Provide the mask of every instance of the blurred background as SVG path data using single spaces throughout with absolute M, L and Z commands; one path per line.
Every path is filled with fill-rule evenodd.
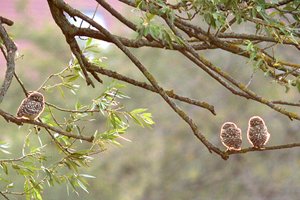
M 260 200 L 300 199 L 300 148 L 233 155 L 226 161 L 208 151 L 194 136 L 186 123 L 181 120 L 158 95 L 128 85 L 123 91 L 132 99 L 121 101 L 128 110 L 138 107 L 147 108 L 153 114 L 156 125 L 150 129 L 144 129 L 133 125 L 125 136 L 133 142 L 120 141 L 123 147 L 110 145 L 107 150 L 96 156 L 90 167 L 82 171 L 97 177 L 89 180 L 89 194 L 81 190 L 78 197 L 74 192 L 68 195 L 65 186 L 58 185 L 53 188 L 45 187 L 44 199 L 70 199 L 141 200 L 218 199 L 229 200 L 234 199 L 247 200 L 253 199 Z M 161 85 L 167 89 L 172 89 L 179 94 L 215 105 L 216 116 L 203 109 L 176 101 L 195 121 L 206 137 L 213 143 L 223 148 L 219 138 L 220 127 L 226 121 L 233 121 L 243 130 L 243 148 L 249 146 L 246 136 L 248 119 L 255 114 L 264 118 L 272 137 L 267 145 L 276 145 L 300 141 L 299 129 L 300 125 L 299 121 L 291 121 L 286 117 L 263 105 L 233 95 L 178 53 L 159 49 L 144 48 L 131 50 L 156 77 Z M 36 90 L 50 74 L 58 72 L 66 66 L 71 58 L 71 53 L 60 30 L 53 21 L 46 1 L 32 0 L 0 0 L 0 15 L 12 20 L 16 23 L 7 29 L 18 45 L 19 57 L 17 61 L 16 72 L 29 90 Z M 249 82 L 253 69 L 247 60 L 222 51 L 210 50 L 201 53 L 223 69 L 245 84 Z M 274 83 L 260 72 L 256 72 L 249 87 L 259 94 L 274 100 L 299 101 L 299 92 L 292 88 L 287 94 L 284 87 Z M 128 76 L 145 81 L 142 75 L 122 53 L 112 45 L 99 43 L 108 68 Z M 87 87 L 83 81 L 76 97 L 70 93 L 63 98 L 57 90 L 45 94 L 47 101 L 66 107 L 71 107 L 78 98 L 83 101 L 101 93 L 112 80 L 102 76 L 104 85 L 99 84 L 95 89 Z M 1 132 L 0 139 L 12 144 L 10 150 L 16 157 L 21 155 L 20 151 L 28 126 L 19 128 L 0 119 Z M 118 22 L 99 6 L 95 19 L 115 34 L 135 38 L 136 36 Z M 15 80 L 1 106 L 6 112 L 15 113 L 24 96 L 18 84 Z M 92 0 L 78 1 L 66 1 L 89 16 L 93 15 L 97 3 Z M 299 53 L 294 48 L 281 50 L 279 46 L 276 51 L 280 57 L 300 63 Z M 139 20 L 135 16 L 136 12 L 115 0 L 110 0 L 113 7 L 135 21 Z M 2 81 L 6 67 L 4 58 L 0 56 L 0 71 Z M 102 126 L 105 122 L 100 119 L 93 126 Z M 14 179 L 22 183 L 22 178 L 16 174 Z M 298 108 L 288 108 L 299 113 Z M 23 199 L 19 197 L 10 196 L 14 199 Z M 249 28 L 245 27 L 241 31 L 245 32 Z M 53 149 L 54 158 L 57 150 Z

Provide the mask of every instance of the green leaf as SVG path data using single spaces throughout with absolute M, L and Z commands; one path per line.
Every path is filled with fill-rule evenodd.
M 3 162 L 1 162 L 0 165 L 2 168 L 5 174 L 8 174 L 8 170 L 7 165 Z
M 91 44 L 93 40 L 93 38 L 88 38 L 86 44 L 85 45 L 86 47 L 91 45 Z
M 43 167 L 42 168 L 44 172 L 45 172 L 49 179 L 47 179 L 49 186 L 54 186 L 54 180 L 52 174 L 47 168 Z
M 300 91 L 300 80 L 299 77 L 296 81 L 296 86 L 298 90 L 299 93 Z
M 57 125 L 53 119 L 52 115 L 50 113 L 46 115 L 43 115 L 43 117 L 41 117 L 42 122 L 51 126 L 57 126 Z
M 15 164 L 12 164 L 12 168 L 18 170 L 20 169 L 20 166 Z
M 139 125 L 143 127 L 144 127 L 143 123 L 139 120 L 138 116 L 135 115 L 137 114 L 129 113 L 130 117 Z
M 62 86 L 59 86 L 57 87 L 62 97 L 64 97 L 64 92 L 62 88 L 60 87 Z
M 155 124 L 155 123 L 152 118 L 152 114 L 150 113 L 143 113 L 142 116 L 143 119 L 146 124 L 151 125 Z
M 78 79 L 79 78 L 79 74 L 76 74 L 72 75 L 72 76 L 67 78 L 66 81 L 67 82 L 72 82 Z
M 86 186 L 78 179 L 77 178 L 77 182 L 80 187 L 87 193 L 89 193 Z
M 6 149 L 10 147 L 11 146 L 7 143 L 3 141 L 0 141 L 0 148 L 5 148 Z
M 12 154 L 7 150 L 5 149 L 7 149 L 11 146 L 7 143 L 3 141 L 0 141 L 0 151 L 6 154 Z
M 24 191 L 26 195 L 26 200 L 30 200 L 31 198 L 31 196 L 29 192 L 26 191 L 29 191 L 31 187 L 28 179 L 26 179 L 24 183 Z
M 13 188 L 14 187 L 14 183 L 13 182 L 9 184 L 5 187 L 8 188 Z
M 144 108 L 137 108 L 139 109 L 135 109 L 130 112 L 132 114 L 137 114 L 142 113 L 148 110 Z
M 67 178 L 68 181 L 72 187 L 74 192 L 76 192 L 78 195 L 76 187 L 76 183 L 73 177 L 69 177 L 71 178 Z
M 33 191 L 34 191 L 33 195 L 34 194 L 35 199 L 40 200 L 42 200 L 42 198 L 41 194 L 39 190 L 34 188 Z
M 10 152 L 2 148 L 0 148 L 0 151 L 6 154 L 12 154 Z
M 261 12 L 262 11 L 262 7 L 258 5 L 256 8 L 257 12 Z
M 78 110 L 80 110 L 86 107 L 87 106 L 82 105 L 78 100 L 75 105 L 75 109 Z
M 95 178 L 97 177 L 87 174 L 79 174 L 79 176 L 87 178 Z

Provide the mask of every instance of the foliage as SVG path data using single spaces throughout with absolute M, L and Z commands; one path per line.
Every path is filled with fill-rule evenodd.
M 0 142 L 0 152 L 5 158 L 0 160 L 2 171 L 0 178 L 2 185 L 1 195 L 25 195 L 27 199 L 43 199 L 43 193 L 46 186 L 66 185 L 68 193 L 74 192 L 79 195 L 79 189 L 88 193 L 89 189 L 88 179 L 93 179 L 97 177 L 88 173 L 86 168 L 93 165 L 94 156 L 103 152 L 112 144 L 120 148 L 122 140 L 131 141 L 126 135 L 133 123 L 143 128 L 150 128 L 155 124 L 152 115 L 147 108 L 136 108 L 137 99 L 131 99 L 124 91 L 126 86 L 115 80 L 105 81 L 99 93 L 96 82 L 103 82 L 97 75 L 101 74 L 159 94 L 181 119 L 188 124 L 193 133 L 205 146 L 210 152 L 214 152 L 224 159 L 228 159 L 233 154 L 298 147 L 300 143 L 277 145 L 258 150 L 250 147 L 237 152 L 224 151 L 216 146 L 209 134 L 202 133 L 192 117 L 181 108 L 172 99 L 178 100 L 208 110 L 215 114 L 214 105 L 178 95 L 175 90 L 166 90 L 142 61 L 132 54 L 128 47 L 138 48 L 146 46 L 177 51 L 220 84 L 234 95 L 258 102 L 291 119 L 300 120 L 298 114 L 281 107 L 278 104 L 300 106 L 296 102 L 275 101 L 267 94 L 259 94 L 254 90 L 261 87 L 252 82 L 253 76 L 262 73 L 266 79 L 286 88 L 286 92 L 293 93 L 292 88 L 300 91 L 298 64 L 286 61 L 275 53 L 277 46 L 299 48 L 299 1 L 268 1 L 256 0 L 250 1 L 230 0 L 183 0 L 173 4 L 163 0 L 153 0 L 120 1 L 135 9 L 134 13 L 139 13 L 139 21 L 135 24 L 123 18 L 121 14 L 106 5 L 105 1 L 98 2 L 132 30 L 136 37 L 132 38 L 113 35 L 90 18 L 70 7 L 55 1 L 47 0 L 54 20 L 62 31 L 73 54 L 67 66 L 55 73 L 50 73 L 37 90 L 55 98 L 53 104 L 47 101 L 45 110 L 39 120 L 41 124 L 12 118 L 16 124 L 21 123 L 30 124 L 21 128 L 26 134 L 23 145 L 19 150 L 21 157 L 12 154 L 9 146 L 5 140 Z M 124 75 L 121 70 L 112 71 L 102 50 L 93 40 L 98 38 L 115 44 L 136 66 L 149 83 L 130 78 L 131 73 Z M 226 51 L 244 59 L 247 64 L 251 66 L 252 75 L 248 84 L 244 84 L 243 70 L 239 68 L 237 74 L 227 71 L 222 62 L 217 63 L 198 52 L 211 49 Z M 68 23 L 62 13 L 89 22 L 92 28 L 74 27 Z M 23 178 L 23 192 L 17 192 L 20 188 L 13 178 L 15 174 Z M 96 86 L 92 93 L 86 93 L 85 81 L 88 85 Z M 249 26 L 249 33 L 239 33 L 241 27 Z M 83 47 L 79 49 L 78 38 L 86 41 Z M 127 104 L 134 102 L 134 109 L 127 109 Z M 206 78 L 199 89 L 204 89 L 205 82 L 212 81 Z M 25 94 L 28 88 L 19 82 Z M 182 87 L 183 79 L 175 86 Z M 173 162 L 161 159 L 167 164 Z M 10 114 L 1 115 L 6 119 Z M 219 105 L 223 102 L 213 101 Z M 49 129 L 46 124 L 56 130 Z M 181 59 L 175 58 L 175 63 Z M 176 69 L 169 69 L 172 73 Z
M 5 175 L 1 179 L 5 184 L 5 193 L 20 194 L 25 194 L 27 199 L 42 199 L 43 190 L 46 185 L 53 186 L 56 184 L 66 184 L 68 193 L 70 191 L 77 193 L 78 188 L 88 192 L 86 178 L 95 178 L 94 176 L 80 173 L 82 167 L 88 167 L 93 159 L 92 155 L 96 154 L 105 150 L 109 144 L 121 145 L 119 139 L 130 141 L 124 137 L 132 122 L 142 127 L 150 127 L 154 124 L 151 113 L 147 112 L 147 109 L 139 108 L 127 111 L 121 101 L 130 97 L 121 92 L 125 85 L 112 81 L 104 90 L 101 94 L 90 100 L 90 104 L 84 104 L 79 101 L 75 102 L 74 109 L 61 108 L 50 103 L 46 103 L 46 108 L 40 120 L 44 123 L 53 127 L 57 127 L 67 132 L 79 135 L 93 135 L 93 142 L 89 145 L 84 144 L 84 142 L 67 136 L 34 126 L 29 127 L 27 136 L 26 136 L 22 150 L 22 156 L 18 158 L 3 159 L 0 161 L 2 170 Z M 69 92 L 76 96 L 80 91 L 85 89 L 79 79 L 84 79 L 77 60 L 73 58 L 67 67 L 57 73 L 51 74 L 43 83 L 38 90 L 43 90 L 48 93 L 54 93 L 58 90 L 62 98 L 66 97 L 64 93 Z M 93 55 L 101 55 L 95 46 L 91 46 L 91 39 L 88 39 L 83 52 L 95 63 L 102 64 L 102 59 Z M 19 193 L 13 192 L 14 188 L 14 182 L 10 177 L 12 173 L 16 173 L 20 176 L 24 176 L 24 192 Z M 94 121 L 106 121 L 106 128 L 85 131 L 85 128 L 93 125 Z M 2 153 L 9 154 L 9 145 L 1 140 L 0 150 Z M 58 151 L 59 156 L 53 160 L 52 155 L 54 151 Z M 61 121 L 59 116 L 63 112 L 67 113 Z M 49 141 L 44 135 L 48 133 L 52 140 Z M 57 148 L 53 150 L 53 142 Z

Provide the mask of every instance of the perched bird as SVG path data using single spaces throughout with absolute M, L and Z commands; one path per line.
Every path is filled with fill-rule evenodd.
M 242 140 L 242 138 L 241 129 L 237 127 L 235 123 L 229 122 L 227 122 L 222 125 L 220 135 L 221 141 L 224 146 L 227 147 L 227 150 L 237 150 L 235 151 L 241 150 Z
M 264 121 L 261 117 L 257 116 L 254 116 L 249 119 L 247 134 L 247 137 L 249 141 L 253 146 L 255 148 L 259 148 L 259 149 L 263 148 L 268 141 L 270 137 L 270 135 L 268 131 Z
M 34 91 L 35 92 L 30 92 L 28 97 L 24 99 L 18 109 L 17 113 L 17 117 L 20 118 L 24 118 L 32 120 L 34 120 L 39 117 L 39 116 L 42 112 L 43 111 L 45 106 L 44 97 L 41 93 Z

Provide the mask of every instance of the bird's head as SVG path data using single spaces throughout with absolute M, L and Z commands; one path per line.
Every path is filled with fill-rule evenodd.
M 227 122 L 222 125 L 222 129 L 226 129 L 224 130 L 231 128 L 237 128 L 237 127 L 234 123 L 230 122 Z
M 260 126 L 264 125 L 264 122 L 262 118 L 258 116 L 254 116 L 250 118 L 249 123 L 250 126 L 258 126 L 259 125 Z
M 44 102 L 44 97 L 41 93 L 34 91 L 35 92 L 30 92 L 28 98 L 29 99 L 40 102 Z

